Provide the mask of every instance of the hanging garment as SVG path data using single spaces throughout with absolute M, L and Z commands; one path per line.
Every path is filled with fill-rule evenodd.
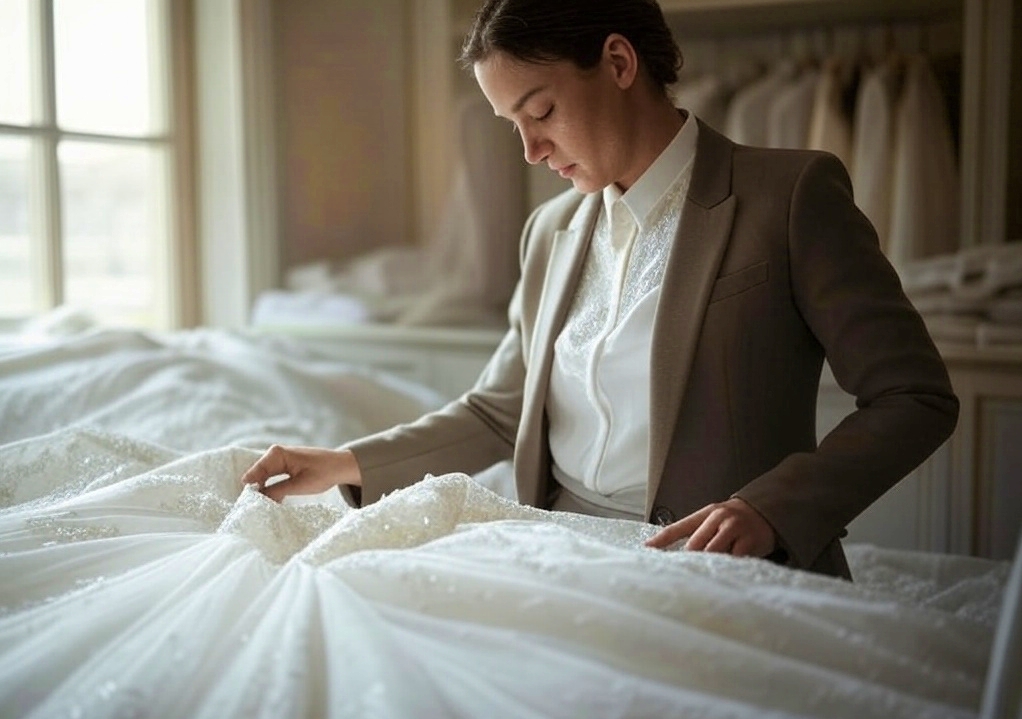
M 847 168 L 852 164 L 852 134 L 851 119 L 845 109 L 844 104 L 845 81 L 841 61 L 836 58 L 829 58 L 825 64 L 815 91 L 812 115 L 809 134 L 809 148 L 829 152 L 837 156 Z
M 912 55 L 907 62 L 904 88 L 897 108 L 894 165 L 893 205 L 889 241 L 889 258 L 897 268 L 912 259 L 954 252 L 960 245 L 960 188 L 955 149 L 944 97 L 927 58 L 922 55 Z
M 867 73 L 860 86 L 856 102 L 851 175 L 856 202 L 875 227 L 885 254 L 889 253 L 889 236 L 892 210 L 893 160 L 895 145 L 895 113 L 902 80 L 902 64 L 896 56 L 891 57 Z
M 802 149 L 807 147 L 815 93 L 820 77 L 819 71 L 811 68 L 779 91 L 769 108 L 767 119 L 767 146 L 779 148 Z
M 518 279 L 518 256 L 520 232 L 526 218 L 525 182 L 520 142 L 501 119 L 496 117 L 486 98 L 473 96 L 462 104 L 458 112 L 456 146 L 459 150 L 453 184 L 439 231 L 426 244 L 425 268 L 432 279 L 429 289 L 397 320 L 402 323 L 417 325 L 455 325 L 486 324 L 498 318 L 502 320 Z
M 725 134 L 736 143 L 762 147 L 768 144 L 767 114 L 770 106 L 779 91 L 790 83 L 795 73 L 795 65 L 790 61 L 781 61 L 768 74 L 738 91 L 729 105 L 728 109 Z
M 481 95 L 464 100 L 456 111 L 454 174 L 441 221 L 420 246 L 385 246 L 354 259 L 336 270 L 323 261 L 287 271 L 287 291 L 266 291 L 257 298 L 250 321 L 257 325 L 280 325 L 371 322 L 424 326 L 505 326 L 506 310 L 519 275 L 518 254 L 520 232 L 526 218 L 525 180 L 520 142 Z
M 728 92 L 726 86 L 720 77 L 714 74 L 704 74 L 692 80 L 677 85 L 673 91 L 676 106 L 687 110 L 707 124 L 723 133 L 726 121 Z

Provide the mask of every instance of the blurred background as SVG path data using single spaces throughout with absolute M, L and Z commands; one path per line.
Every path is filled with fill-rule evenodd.
M 496 324 L 515 280 L 518 231 L 529 209 L 566 186 L 544 168 L 526 168 L 509 127 L 487 117 L 473 79 L 454 62 L 476 7 L 472 0 L 0 0 L 0 315 L 7 325 L 67 304 L 87 310 L 102 323 L 159 328 L 249 325 L 258 306 L 277 319 L 309 311 L 292 293 L 331 295 L 337 320 L 402 321 L 423 324 Z M 882 188 L 869 210 L 885 242 L 892 216 L 907 207 L 916 213 L 890 251 L 898 263 L 980 247 L 1002 246 L 1022 237 L 1022 75 L 1018 43 L 1021 14 L 1012 0 L 667 0 L 662 4 L 686 57 L 678 102 L 740 142 L 823 147 L 843 156 L 865 205 L 870 188 Z M 855 159 L 872 148 L 871 156 L 919 153 L 945 162 L 914 167 L 898 189 L 898 168 Z M 887 99 L 861 117 L 867 85 L 876 88 L 884 68 Z M 899 118 L 911 102 L 917 114 L 938 105 L 936 124 Z M 934 173 L 953 176 L 943 187 L 919 194 Z M 925 59 L 924 80 L 910 79 L 915 56 Z M 437 281 L 455 288 L 422 301 Z M 932 78 L 940 98 L 926 95 Z

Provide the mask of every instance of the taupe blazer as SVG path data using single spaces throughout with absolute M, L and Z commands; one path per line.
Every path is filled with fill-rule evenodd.
M 736 145 L 700 122 L 695 165 L 677 236 L 668 260 L 653 327 L 647 520 L 668 524 L 710 503 L 738 496 L 756 508 L 773 526 L 789 566 L 849 576 L 839 540 L 849 522 L 927 457 L 953 432 L 959 407 L 943 363 L 920 318 L 903 293 L 897 276 L 880 251 L 875 231 L 854 204 L 847 173 L 839 160 L 825 153 L 760 149 Z M 600 207 L 600 194 L 583 195 L 571 190 L 540 206 L 525 224 L 521 246 L 521 279 L 509 307 L 510 328 L 472 391 L 418 421 L 351 443 L 363 474 L 362 502 L 368 503 L 429 473 L 475 472 L 512 455 L 519 501 L 547 507 L 553 487 L 545 408 L 555 340 L 565 321 Z M 815 423 L 818 386 L 825 357 L 839 385 L 857 398 L 857 409 L 817 445 Z

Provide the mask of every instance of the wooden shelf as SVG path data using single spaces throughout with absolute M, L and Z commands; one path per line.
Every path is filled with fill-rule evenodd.
M 733 36 L 737 33 L 762 32 L 807 25 L 824 26 L 863 24 L 882 24 L 960 19 L 963 13 L 963 0 L 902 0 L 896 3 L 885 0 L 661 0 L 660 4 L 678 37 Z
M 809 0 L 660 0 L 660 5 L 679 38 L 706 37 L 768 31 L 808 25 L 823 26 L 930 21 L 962 18 L 964 0 Z M 460 43 L 468 31 L 480 0 L 455 0 L 452 4 L 451 37 Z
M 1022 346 L 1014 345 L 993 345 L 982 348 L 972 344 L 958 344 L 947 342 L 938 342 L 938 348 L 947 365 L 1010 368 L 1022 376 Z
M 473 328 L 467 327 L 432 327 L 374 323 L 342 323 L 325 321 L 320 323 L 309 323 L 298 325 L 271 324 L 256 326 L 253 331 L 262 334 L 284 334 L 309 339 L 330 340 L 340 342 L 373 343 L 393 346 L 410 345 L 436 347 L 451 346 L 494 349 L 506 333 L 506 329 L 494 327 Z

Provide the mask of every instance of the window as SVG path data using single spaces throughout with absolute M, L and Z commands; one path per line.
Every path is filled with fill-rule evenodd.
M 182 218 L 182 176 L 188 157 L 183 129 L 175 133 L 182 91 L 175 65 L 184 26 L 168 0 L 0 0 L 0 131 L 0 319 L 27 317 L 63 304 L 85 309 L 103 324 L 160 327 L 182 324 L 182 262 L 183 230 L 191 225 Z

